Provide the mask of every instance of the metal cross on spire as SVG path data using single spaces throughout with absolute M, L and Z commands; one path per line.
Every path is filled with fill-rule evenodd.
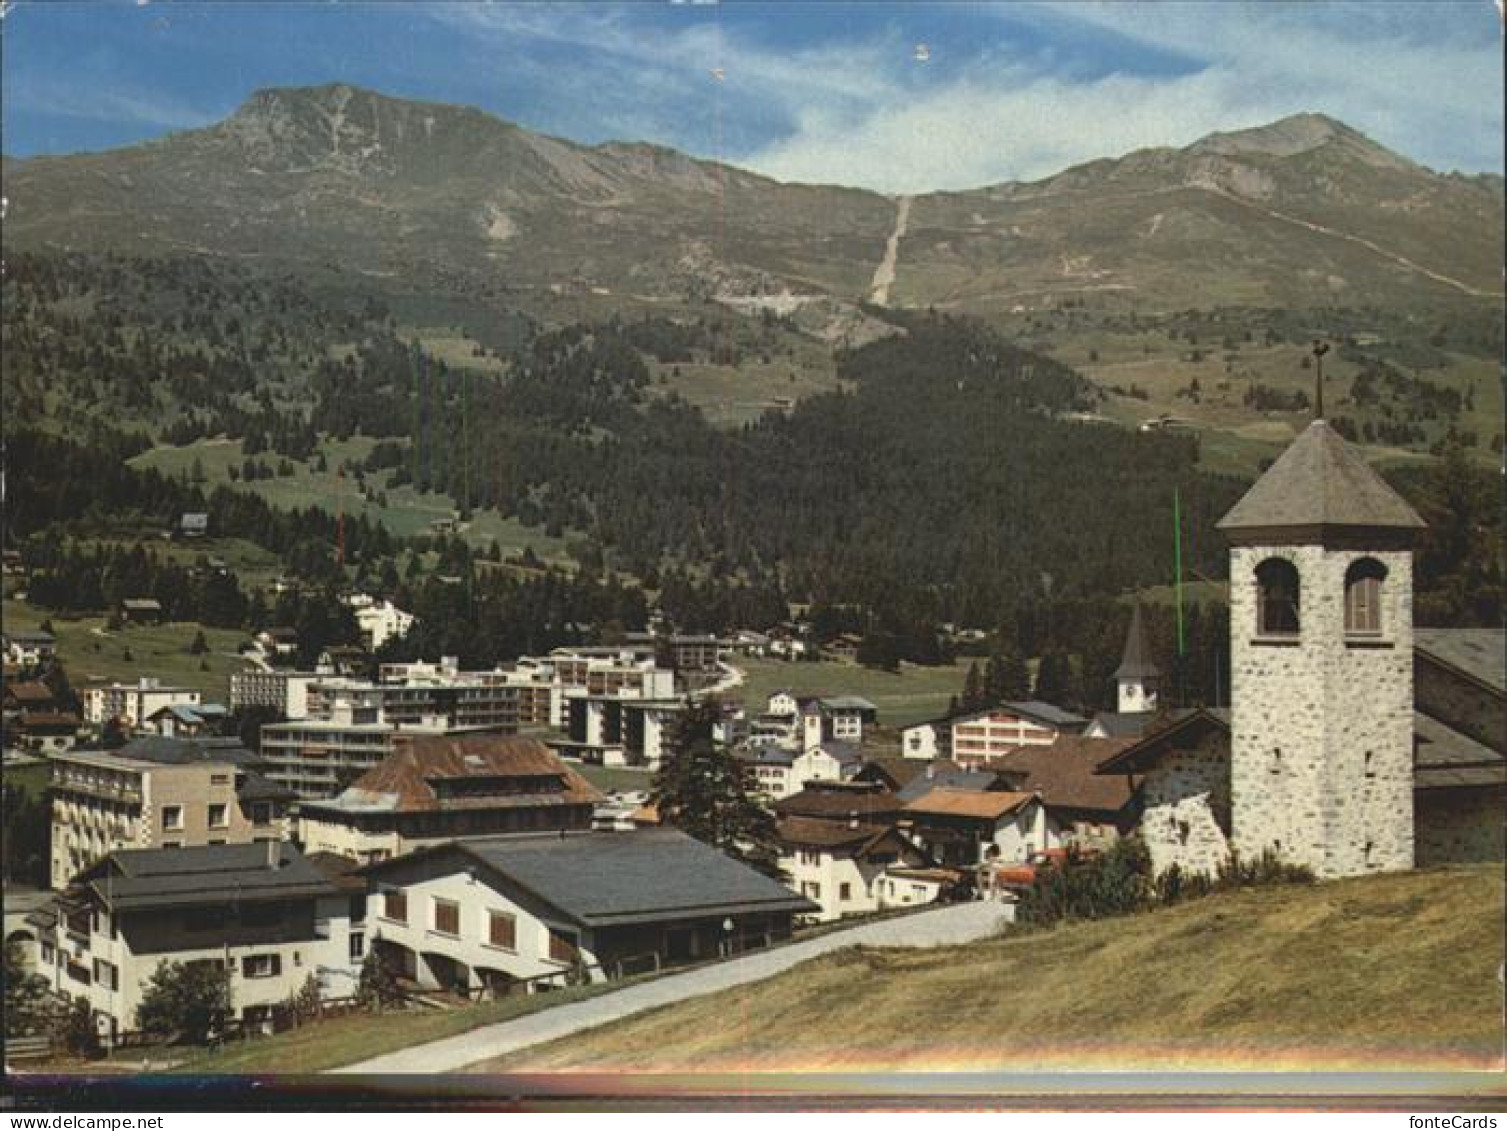
M 1317 372 L 1316 377 L 1315 420 L 1324 419 L 1323 394 L 1323 358 L 1330 348 L 1329 344 L 1320 339 L 1314 339 L 1312 347 L 1312 353 L 1315 359 Z

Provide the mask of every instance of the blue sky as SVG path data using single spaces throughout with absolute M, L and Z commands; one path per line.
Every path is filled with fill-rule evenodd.
M 1328 113 L 1428 166 L 1474 172 L 1503 170 L 1502 21 L 1492 0 L 1341 3 L 1098 3 L 1091 0 L 958 4 L 643 0 L 633 4 L 577 3 L 66 3 L 17 0 L 3 21 L 4 150 L 18 156 L 110 148 L 217 121 L 260 87 L 346 81 L 396 95 L 474 105 L 531 128 L 589 143 L 618 138 L 653 141 L 788 179 L 861 185 L 888 191 L 954 188 L 1045 176 L 1077 162 L 1262 123 L 1305 109 Z

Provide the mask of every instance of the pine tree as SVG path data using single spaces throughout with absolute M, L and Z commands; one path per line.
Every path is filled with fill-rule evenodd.
M 778 843 L 774 816 L 748 795 L 741 766 L 730 750 L 715 741 L 714 728 L 720 713 L 715 699 L 693 703 L 682 713 L 668 741 L 668 753 L 654 779 L 651 797 L 662 821 L 771 877 L 780 878 Z
M 984 681 L 976 660 L 970 666 L 966 675 L 960 705 L 960 709 L 965 712 L 979 709 L 986 705 Z

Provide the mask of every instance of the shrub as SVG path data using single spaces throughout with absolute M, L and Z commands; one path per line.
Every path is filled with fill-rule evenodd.
M 210 1035 L 223 1030 L 231 1012 L 229 971 L 222 965 L 210 962 L 180 962 L 164 961 L 159 965 L 148 983 L 137 1011 L 137 1024 L 140 1029 L 161 1036 L 174 1036 L 191 1043 L 204 1043 Z

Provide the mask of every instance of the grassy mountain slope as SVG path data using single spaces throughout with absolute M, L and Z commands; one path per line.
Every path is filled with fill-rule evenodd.
M 952 303 L 975 309 L 1039 305 L 1044 297 L 1077 293 L 1138 305 L 1141 310 L 1222 303 L 1273 306 L 1362 302 L 1392 306 L 1470 297 L 1501 299 L 1502 178 L 1443 176 L 1412 163 L 1332 119 L 1308 113 L 1252 130 L 1210 136 L 1184 149 L 1149 149 L 1076 167 L 1043 181 L 921 197 L 914 203 L 896 290 L 899 301 Z
M 565 296 L 622 306 L 715 296 L 735 300 L 785 293 L 853 302 L 867 293 L 897 214 L 893 200 L 864 190 L 784 183 L 656 146 L 621 142 L 589 147 L 538 134 L 470 108 L 399 100 L 345 85 L 260 91 L 224 122 L 122 150 L 30 160 L 8 170 L 8 244 L 226 256 L 253 262 L 328 267 L 369 279 L 407 279 L 469 295 L 490 293 L 543 310 Z M 1389 305 L 1501 297 L 1502 178 L 1435 174 L 1320 115 L 1301 115 L 1258 129 L 1211 136 L 1185 149 L 1153 149 L 1079 166 L 1045 180 L 917 197 L 900 250 L 892 299 L 903 306 L 948 303 L 987 313 L 1085 294 L 1155 310 L 1220 302 L 1293 306 L 1345 297 Z
M 471 1069 L 484 1072 L 1011 1071 L 1130 1069 L 1159 1070 L 1502 1069 L 1503 882 L 1499 865 L 1341 880 L 1308 888 L 1273 888 L 1219 896 L 1138 917 L 1074 925 L 958 948 L 912 951 L 852 950 L 816 961 L 769 981 L 693 1000 Z

